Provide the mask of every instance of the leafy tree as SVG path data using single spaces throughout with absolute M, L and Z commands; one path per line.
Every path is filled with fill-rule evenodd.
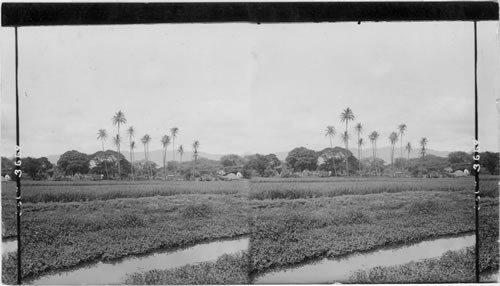
M 497 152 L 495 153 L 487 151 L 485 152 L 480 153 L 480 159 L 481 165 L 485 167 L 485 168 L 490 174 L 494 174 L 498 175 L 499 173 L 499 153 Z
M 71 150 L 66 152 L 62 154 L 57 163 L 58 168 L 63 171 L 65 175 L 73 175 L 77 173 L 83 174 L 87 174 L 89 171 L 89 164 L 90 160 L 86 154 L 79 152 L 75 150 Z
M 118 153 L 120 153 L 120 142 L 121 144 L 120 135 L 120 125 L 126 123 L 126 119 L 124 113 L 120 110 L 113 116 L 112 121 L 113 125 L 117 125 L 117 135 L 115 141 L 117 148 Z M 117 163 L 118 165 L 118 173 L 121 174 L 120 169 L 120 158 Z
M 295 171 L 312 170 L 316 170 L 317 166 L 317 162 L 318 156 L 315 151 L 308 149 L 304 147 L 298 147 L 291 150 L 285 160 L 288 165 Z
M 45 157 L 37 158 L 28 157 L 21 159 L 22 163 L 21 167 L 22 171 L 34 180 L 38 180 L 45 179 L 49 177 L 53 167 L 52 163 Z
M 349 138 L 348 131 L 348 122 L 350 121 L 352 121 L 356 118 L 355 117 L 352 111 L 348 106 L 341 114 L 340 116 L 341 118 L 341 122 L 345 122 L 346 124 L 346 128 L 345 132 L 343 136 L 344 141 L 346 145 L 346 158 L 350 158 L 348 156 L 349 147 L 348 149 L 348 142 Z M 346 159 L 346 166 L 347 174 L 349 174 L 349 170 L 348 159 Z
M 338 146 L 333 148 L 326 148 L 320 151 L 316 154 L 319 160 L 318 161 L 319 164 L 318 169 L 322 171 L 333 171 L 333 163 L 337 164 L 337 170 L 341 173 L 345 173 L 347 172 L 345 164 L 340 164 L 346 160 L 345 154 L 347 150 Z M 349 169 L 349 172 L 354 173 L 360 164 L 358 159 L 355 158 L 350 150 L 348 155 L 349 165 L 354 167 Z
M 245 163 L 242 169 L 242 172 L 253 172 L 263 177 L 268 177 L 277 175 L 280 170 L 281 172 L 281 166 L 282 164 L 275 154 L 262 155 L 260 154 L 256 154 L 244 157 Z
M 14 168 L 15 170 L 14 160 L 12 160 L 6 157 L 1 157 L 1 176 L 9 175 L 12 178 L 14 178 Z
M 457 152 L 452 152 L 448 154 L 448 160 L 449 164 L 453 170 L 461 170 L 468 169 L 472 166 L 473 160 L 472 155 L 462 151 L 455 151 Z
M 107 138 L 108 137 L 107 132 L 105 129 L 100 129 L 99 128 L 98 135 L 97 139 L 101 140 L 102 146 L 102 150 L 104 153 L 104 142 Z M 106 178 L 109 178 L 109 176 L 107 168 L 107 163 L 105 160 L 105 168 Z
M 330 148 L 333 148 L 333 144 L 332 142 L 333 138 L 336 133 L 334 126 L 327 126 L 325 136 L 328 136 L 330 140 Z M 334 173 L 336 177 L 337 176 L 337 172 L 335 164 L 335 160 L 332 159 Z
M 230 155 L 225 155 L 221 157 L 220 161 L 222 166 L 225 167 L 241 166 L 244 165 L 245 162 L 244 162 L 243 158 L 238 155 L 234 154 L 228 154 Z
M 109 163 L 108 168 L 113 177 L 127 177 L 131 172 L 132 167 L 129 161 L 125 157 L 124 155 L 113 150 L 108 150 L 104 151 L 99 151 L 95 153 L 88 156 L 90 163 L 90 173 L 95 174 L 103 174 L 105 171 L 105 164 Z M 120 173 L 118 173 L 118 168 L 116 163 L 119 159 L 121 162 Z

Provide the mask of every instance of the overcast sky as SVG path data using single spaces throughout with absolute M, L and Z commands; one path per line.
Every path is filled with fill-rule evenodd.
M 120 130 L 123 138 L 125 128 L 131 125 L 136 129 L 136 142 L 146 133 L 152 135 L 151 150 L 161 149 L 160 137 L 176 125 L 180 130 L 176 145 L 183 144 L 188 152 L 193 140 L 200 140 L 202 152 L 222 154 L 265 153 L 287 151 L 301 145 L 318 151 L 330 145 L 323 132 L 327 125 L 334 125 L 338 133 L 333 142 L 341 147 L 340 134 L 345 128 L 339 117 L 343 109 L 350 107 L 357 119 L 349 125 L 349 132 L 354 136 L 352 127 L 360 121 L 364 127 L 365 148 L 369 148 L 367 136 L 373 130 L 380 132 L 379 147 L 390 145 L 388 136 L 401 122 L 409 126 L 403 140 L 417 147 L 419 138 L 428 137 L 428 148 L 444 151 L 471 150 L 474 134 L 473 22 L 416 22 L 408 23 L 262 24 L 210 24 L 44 27 L 19 28 L 19 79 L 21 114 L 21 144 L 24 156 L 43 156 L 62 153 L 72 149 L 91 154 L 102 147 L 96 138 L 98 129 L 105 128 L 111 136 L 117 132 L 111 121 L 113 114 L 119 110 L 125 113 L 127 124 Z M 496 22 L 478 23 L 480 128 L 480 139 L 482 150 L 498 151 L 496 95 L 498 75 Z M 12 156 L 15 143 L 14 32 L 12 28 L 2 28 L 1 101 L 1 155 Z M 109 138 L 106 148 L 114 148 Z

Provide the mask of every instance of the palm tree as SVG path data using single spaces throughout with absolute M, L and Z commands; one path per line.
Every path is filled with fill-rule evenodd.
M 378 167 L 377 161 L 376 163 L 377 156 L 376 152 L 377 148 L 376 146 L 376 142 L 379 136 L 379 134 L 377 131 L 373 131 L 369 136 L 369 138 L 372 144 L 373 156 L 375 166 L 375 170 L 378 177 L 379 174 Z
M 332 140 L 335 134 L 336 134 L 336 130 L 335 130 L 334 126 L 327 126 L 325 136 L 329 136 L 330 142 L 330 146 L 333 153 L 333 145 Z M 332 158 L 332 159 L 335 175 L 336 177 L 337 175 L 335 163 L 335 157 Z
M 404 132 L 405 132 L 407 128 L 406 124 L 403 123 L 398 126 L 398 131 L 400 136 L 401 146 L 401 158 L 403 158 L 403 144 L 402 146 Z M 402 167 L 403 169 L 403 166 Z
M 133 178 L 135 178 L 134 173 L 133 164 L 135 156 L 134 153 L 135 145 L 135 141 L 133 141 L 130 143 L 131 157 L 131 166 L 132 174 Z
M 180 145 L 178 151 L 178 152 L 180 155 L 180 163 L 182 163 L 182 158 L 184 151 L 183 147 L 184 146 Z
M 389 141 L 390 139 L 392 149 L 391 150 L 391 162 L 393 177 L 395 176 L 394 169 L 394 152 L 395 144 L 398 140 L 398 134 L 396 132 L 392 132 L 389 137 Z
M 165 175 L 165 180 L 167 176 L 166 163 L 166 156 L 167 148 L 170 143 L 170 138 L 168 135 L 164 135 L 161 140 L 161 141 L 163 148 L 163 164 Z
M 405 148 L 408 154 L 407 157 L 407 161 L 409 161 L 410 152 L 412 151 L 412 146 L 410 142 L 408 142 Z
M 348 147 L 349 135 L 346 130 L 346 132 L 345 132 L 341 135 L 341 139 L 344 144 L 345 144 L 346 148 L 346 151 Z M 346 158 L 345 156 L 346 164 L 346 170 L 348 176 L 348 166 L 347 159 L 348 161 L 347 152 L 346 154 Z
M 134 175 L 133 164 L 133 153 L 132 140 L 134 136 L 135 131 L 133 126 L 131 126 L 127 129 L 127 133 L 129 136 L 129 140 L 130 154 L 130 158 L 131 168 L 132 176 Z
M 104 149 L 104 142 L 107 138 L 108 137 L 107 132 L 105 129 L 99 129 L 98 134 L 98 135 L 97 139 L 101 140 L 102 145 L 102 149 L 103 153 L 105 152 Z M 109 176 L 107 168 L 107 160 L 106 155 L 104 161 L 105 164 L 106 178 L 109 178 Z
M 148 174 L 148 177 L 151 177 L 149 168 L 147 168 L 149 160 L 148 155 L 148 147 L 150 140 L 151 142 L 151 137 L 147 134 L 146 134 L 141 138 L 141 142 L 142 142 L 144 146 L 145 156 L 145 162 Z
M 362 174 L 362 167 L 361 163 L 362 157 L 362 151 L 361 147 L 364 145 L 364 141 L 363 138 L 359 138 L 358 141 L 359 158 L 359 163 L 360 177 Z
M 349 175 L 348 160 L 349 153 L 348 146 L 348 142 L 349 138 L 348 133 L 348 123 L 349 121 L 353 121 L 355 118 L 355 117 L 352 111 L 348 106 L 341 114 L 340 116 L 341 118 L 341 122 L 345 122 L 346 124 L 346 128 L 345 132 L 343 136 L 345 135 L 345 139 L 347 139 L 346 144 L 346 165 L 347 175 Z
M 194 154 L 195 164 L 197 163 L 198 151 L 198 150 L 200 146 L 200 144 L 198 140 L 196 140 L 194 141 L 192 146 L 194 150 Z
M 113 117 L 112 119 L 113 125 L 117 125 L 118 129 L 117 128 L 118 143 L 117 147 L 118 153 L 120 156 L 120 147 L 121 139 L 119 138 L 120 132 L 120 125 L 126 123 L 126 119 L 124 114 L 120 109 Z M 119 155 L 118 157 L 118 172 L 121 179 L 120 162 L 120 157 Z
M 173 148 L 173 161 L 175 161 L 175 139 L 179 131 L 179 128 L 175 127 L 174 127 L 169 131 L 171 131 L 171 135 Z
M 420 140 L 421 152 L 422 156 L 422 160 L 426 159 L 425 158 L 426 150 L 426 146 L 428 142 L 427 138 L 425 137 L 424 137 Z
M 118 133 L 114 138 L 113 136 L 113 142 L 116 147 L 117 145 L 117 147 L 119 151 L 120 142 L 121 144 L 121 139 Z M 120 164 L 119 166 L 120 156 L 121 154 L 118 152 L 117 160 L 118 164 L 118 175 L 121 179 Z
M 411 153 L 412 147 L 410 142 L 408 142 L 405 148 L 407 152 L 407 161 L 405 165 L 407 165 L 409 161 L 410 151 Z
M 362 123 L 357 123 L 354 128 L 355 128 L 355 133 L 357 134 L 358 140 L 357 139 L 358 145 L 358 158 L 360 161 L 360 155 L 361 157 L 360 152 L 361 152 L 359 144 L 360 138 L 361 140 L 360 136 L 363 130 L 363 128 L 361 124 Z M 361 168 L 360 171 L 361 173 Z

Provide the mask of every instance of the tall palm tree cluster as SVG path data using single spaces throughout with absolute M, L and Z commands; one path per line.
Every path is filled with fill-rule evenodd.
M 391 132 L 388 138 L 391 144 L 391 158 L 392 174 L 394 177 L 395 173 L 394 167 L 395 163 L 394 153 L 396 143 L 400 140 L 401 157 L 399 158 L 403 159 L 403 148 L 407 153 L 407 160 L 409 160 L 412 149 L 412 144 L 408 141 L 404 148 L 403 147 L 403 136 L 408 126 L 403 123 L 397 126 L 397 131 Z M 350 137 L 348 125 L 349 121 L 354 121 L 356 117 L 351 109 L 348 107 L 342 111 L 340 115 L 340 122 L 345 124 L 345 130 L 341 135 L 341 141 L 345 146 L 345 154 L 344 158 L 347 174 L 349 174 L 349 143 Z M 380 176 L 380 167 L 377 161 L 377 141 L 381 135 L 377 131 L 373 131 L 368 135 L 368 139 L 371 143 L 374 166 L 376 175 Z M 359 172 L 361 177 L 362 169 L 361 160 L 363 155 L 362 152 L 362 147 L 365 142 L 361 135 L 362 135 L 364 129 L 361 123 L 357 123 L 353 128 L 357 138 L 357 144 L 359 164 Z M 337 132 L 333 125 L 326 126 L 325 135 L 329 137 L 330 147 L 333 148 L 333 139 Z M 425 158 L 426 150 L 426 146 L 428 142 L 427 138 L 423 137 L 420 141 L 422 163 Z M 337 173 L 334 160 L 333 159 L 334 165 L 335 176 Z M 402 166 L 403 173 L 406 166 Z
M 176 161 L 175 154 L 179 152 L 180 158 L 180 163 L 182 163 L 182 157 L 184 153 L 184 146 L 180 144 L 177 150 L 175 148 L 175 141 L 179 133 L 179 127 L 174 127 L 170 129 L 170 135 L 163 135 L 160 140 L 163 151 L 163 169 L 166 177 L 166 156 L 168 147 L 172 142 L 172 147 L 173 161 Z M 127 120 L 124 113 L 120 110 L 112 116 L 112 122 L 113 126 L 117 126 L 117 134 L 111 138 L 113 138 L 113 143 L 117 149 L 118 154 L 121 154 L 121 149 L 122 139 L 120 135 L 120 126 L 126 124 Z M 149 145 L 153 138 L 148 133 L 139 138 L 144 147 L 144 159 L 146 163 L 146 168 L 149 179 L 153 176 L 153 172 L 149 163 L 151 161 L 150 156 Z M 131 168 L 132 177 L 135 177 L 133 165 L 135 161 L 135 155 L 134 150 L 136 147 L 136 142 L 134 141 L 135 135 L 135 129 L 133 126 L 129 126 L 126 131 L 128 136 L 130 162 L 132 167 Z M 99 129 L 97 139 L 101 141 L 102 147 L 103 153 L 105 150 L 104 144 L 108 136 L 106 129 Z M 198 156 L 198 151 L 200 147 L 199 141 L 195 140 L 192 146 L 193 146 L 195 163 L 196 164 Z M 120 158 L 118 155 L 117 164 L 118 174 L 121 174 Z M 104 159 L 106 176 L 109 177 L 107 165 L 107 161 Z

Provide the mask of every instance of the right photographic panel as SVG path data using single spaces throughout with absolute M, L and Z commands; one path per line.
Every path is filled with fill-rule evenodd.
M 250 188 L 250 282 L 257 284 L 382 283 L 451 283 L 476 281 L 476 242 L 479 241 L 479 274 L 481 282 L 495 282 L 498 278 L 498 217 L 498 176 L 499 172 L 497 84 L 498 80 L 498 22 L 443 22 L 262 24 L 255 28 L 252 63 L 253 73 L 251 111 L 256 150 L 262 153 L 248 157 L 247 173 L 251 173 Z M 476 126 L 476 92 L 477 98 L 479 151 L 474 149 Z M 478 234 L 476 238 L 476 200 L 479 200 Z M 478 178 L 474 164 L 478 154 L 481 162 Z M 475 194 L 475 182 L 479 182 L 480 195 Z

